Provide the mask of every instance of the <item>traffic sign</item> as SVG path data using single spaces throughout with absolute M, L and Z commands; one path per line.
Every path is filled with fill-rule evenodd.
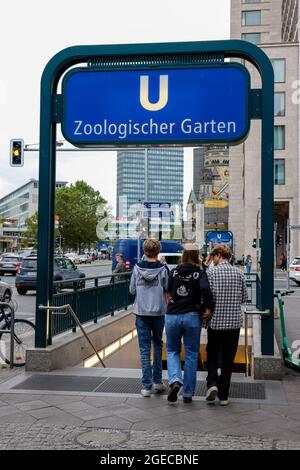
M 173 215 L 173 211 L 171 209 L 171 203 L 163 202 L 144 202 L 144 208 L 147 209 L 143 211 L 145 217 L 150 217 L 148 218 L 155 217 L 163 217 L 163 215 Z
M 229 204 L 228 201 L 222 200 L 205 200 L 204 203 L 205 208 L 224 208 L 228 207 Z
M 246 68 L 240 64 L 232 63 L 224 63 L 220 65 L 158 69 L 98 70 L 74 68 L 65 75 L 62 88 L 63 104 L 62 133 L 67 140 L 77 146 L 117 146 L 154 144 L 175 144 L 179 145 L 209 143 L 239 143 L 245 139 L 250 128 L 248 97 L 250 90 L 249 74 Z
M 219 244 L 226 244 L 231 243 L 233 239 L 233 235 L 232 232 L 228 231 L 210 231 L 206 233 L 206 243 Z

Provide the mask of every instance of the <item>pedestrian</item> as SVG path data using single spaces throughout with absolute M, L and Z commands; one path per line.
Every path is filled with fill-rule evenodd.
M 135 295 L 134 311 L 136 315 L 136 326 L 138 337 L 142 370 L 142 388 L 141 393 L 143 397 L 150 397 L 152 393 L 161 393 L 165 391 L 166 387 L 162 380 L 162 346 L 163 342 L 162 338 L 167 307 L 167 302 L 166 297 L 168 281 L 168 272 L 166 268 L 157 258 L 162 246 L 158 240 L 149 239 L 144 241 L 143 245 L 143 249 L 147 259 L 138 263 L 134 268 L 130 282 L 129 290 L 131 294 Z M 153 362 L 152 367 L 150 355 L 152 341 L 154 350 L 153 357 Z
M 187 244 L 184 249 L 180 264 L 170 272 L 168 287 L 168 294 L 170 298 L 167 311 L 165 324 L 167 348 L 167 364 L 170 390 L 168 394 L 168 402 L 172 404 L 176 402 L 178 393 L 181 387 L 183 387 L 183 403 L 191 403 L 196 384 L 197 369 L 200 344 L 200 338 L 202 319 L 206 319 L 210 317 L 212 310 L 212 294 L 209 285 L 206 273 L 200 266 L 199 251 L 198 246 L 194 244 Z M 181 361 L 180 355 L 182 344 L 182 338 L 184 345 L 184 372 L 182 380 Z
M 215 401 L 217 395 L 221 405 L 225 406 L 229 403 L 228 398 L 233 364 L 239 341 L 240 329 L 243 323 L 243 314 L 241 308 L 241 304 L 247 302 L 247 292 L 245 278 L 243 273 L 239 268 L 232 266 L 229 262 L 231 255 L 230 249 L 224 245 L 219 245 L 212 250 L 211 254 L 215 267 L 207 273 L 213 296 L 214 310 L 213 315 L 208 324 L 207 335 L 207 368 L 208 372 L 207 379 L 207 389 L 206 400 L 211 403 Z M 221 367 L 221 375 L 218 375 L 218 368 Z M 218 363 L 221 359 L 221 365 Z
M 248 275 L 251 273 L 252 262 L 252 258 L 251 255 L 247 255 L 247 257 L 245 261 L 246 271 Z
M 282 271 L 286 271 L 287 267 L 287 262 L 286 258 L 284 254 L 283 253 L 280 257 L 280 268 Z
M 117 264 L 113 272 L 113 274 L 126 272 L 126 267 L 124 262 L 122 253 L 118 253 L 116 256 Z M 122 281 L 124 278 L 124 276 L 116 276 L 115 279 L 117 281 Z

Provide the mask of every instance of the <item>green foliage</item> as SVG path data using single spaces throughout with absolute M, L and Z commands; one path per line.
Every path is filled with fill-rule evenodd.
M 26 221 L 27 230 L 24 233 L 25 241 L 25 245 L 35 246 L 33 247 L 35 248 L 37 247 L 38 227 L 38 214 L 36 211 L 32 216 L 27 218 Z
M 82 245 L 88 245 L 97 241 L 96 229 L 99 218 L 98 214 L 100 205 L 106 205 L 107 201 L 100 195 L 99 191 L 95 190 L 84 181 L 78 181 L 69 187 L 64 187 L 56 191 L 56 209 L 55 213 L 60 216 L 59 225 L 59 232 L 65 239 L 64 247 L 69 247 L 78 248 Z M 107 214 L 107 210 L 104 210 L 103 217 Z

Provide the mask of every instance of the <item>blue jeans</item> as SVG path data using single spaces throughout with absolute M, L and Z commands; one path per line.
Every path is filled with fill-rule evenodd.
M 169 381 L 170 386 L 176 381 L 183 385 L 183 397 L 193 397 L 195 388 L 200 342 L 200 337 L 202 321 L 197 312 L 188 312 L 190 313 L 170 314 L 166 315 L 165 325 L 167 342 L 167 362 Z M 183 336 L 185 361 L 184 362 L 184 377 L 182 381 L 181 361 L 180 357 L 181 347 L 181 340 Z
M 144 389 L 150 390 L 153 384 L 162 383 L 162 337 L 165 319 L 164 315 L 162 316 L 142 316 L 136 315 L 136 326 L 138 337 L 142 370 L 142 384 Z M 151 343 L 153 340 L 153 347 L 154 351 L 153 358 L 153 366 L 151 367 L 150 355 L 151 349 Z

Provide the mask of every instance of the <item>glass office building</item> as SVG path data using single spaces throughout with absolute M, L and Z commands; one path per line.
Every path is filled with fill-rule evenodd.
M 127 208 L 140 202 L 154 202 L 179 204 L 182 210 L 183 204 L 183 189 L 184 167 L 184 152 L 183 148 L 150 148 L 152 149 L 132 150 L 122 150 L 118 151 L 117 160 L 117 215 L 120 215 L 120 202 L 126 195 L 127 199 Z

